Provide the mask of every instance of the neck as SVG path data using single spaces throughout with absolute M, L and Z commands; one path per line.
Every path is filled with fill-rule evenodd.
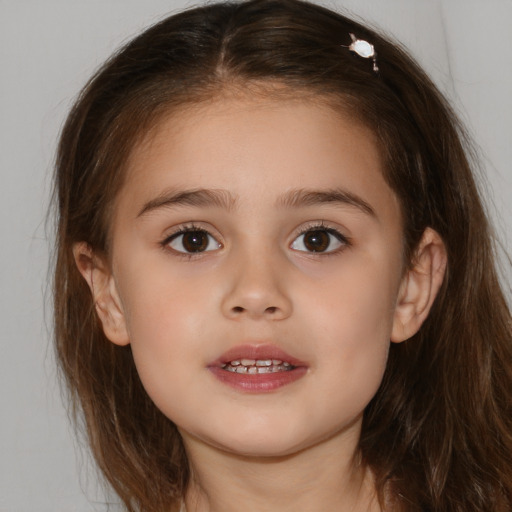
M 371 472 L 361 465 L 354 443 L 340 445 L 339 440 L 335 439 L 324 441 L 315 446 L 291 455 L 276 457 L 246 457 L 229 453 L 184 436 L 191 469 L 191 479 L 186 496 L 186 512 L 239 512 L 241 508 L 246 512 L 261 512 L 271 510 L 283 512 L 309 512 L 313 510 L 348 512 L 377 512 L 381 510 L 376 498 Z

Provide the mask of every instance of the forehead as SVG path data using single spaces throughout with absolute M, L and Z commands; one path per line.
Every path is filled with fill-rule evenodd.
M 135 147 L 129 159 L 125 184 L 120 194 L 119 205 L 140 206 L 166 189 L 183 189 L 200 188 L 229 190 L 234 197 L 255 205 L 264 200 L 275 200 L 278 195 L 293 189 L 331 189 L 340 187 L 364 196 L 379 209 L 395 208 L 397 200 L 383 178 L 381 154 L 373 132 L 349 115 L 333 109 L 326 104 L 308 99 L 236 98 L 224 98 L 174 111 L 160 120 L 142 142 Z

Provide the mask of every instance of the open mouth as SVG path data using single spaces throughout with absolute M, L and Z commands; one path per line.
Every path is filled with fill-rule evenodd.
M 235 373 L 244 374 L 264 374 L 291 371 L 296 367 L 288 362 L 277 359 L 242 359 L 240 360 L 234 360 L 222 365 L 222 369 Z
M 240 391 L 254 393 L 262 393 L 276 390 L 298 380 L 307 373 L 308 366 L 304 363 L 293 357 L 274 345 L 265 344 L 263 345 L 246 345 L 235 347 L 224 354 L 218 359 L 210 364 L 208 368 L 216 378 L 225 384 Z

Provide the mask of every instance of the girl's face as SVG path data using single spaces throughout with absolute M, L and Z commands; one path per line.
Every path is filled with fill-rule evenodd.
M 372 133 L 355 121 L 311 102 L 252 99 L 224 99 L 170 116 L 159 125 L 149 141 L 135 149 L 130 160 L 127 179 L 119 195 L 113 220 L 111 272 L 106 278 L 111 301 L 106 300 L 104 323 L 107 335 L 117 344 L 130 343 L 140 377 L 153 402 L 180 428 L 186 444 L 197 443 L 239 454 L 264 456 L 291 454 L 324 441 L 357 442 L 363 410 L 379 387 L 386 364 L 390 339 L 401 341 L 395 334 L 403 277 L 401 214 L 397 199 L 383 178 L 381 159 Z

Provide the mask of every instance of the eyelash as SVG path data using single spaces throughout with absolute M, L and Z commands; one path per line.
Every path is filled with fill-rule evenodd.
M 296 251 L 315 256 L 330 256 L 338 254 L 345 248 L 351 245 L 350 238 L 344 235 L 334 228 L 328 226 L 323 222 L 308 225 L 296 233 L 289 247 Z M 217 245 L 217 248 L 222 248 L 222 244 L 207 230 L 200 226 L 193 224 L 189 224 L 180 227 L 174 232 L 163 240 L 160 244 L 164 249 L 169 250 L 181 257 L 188 259 L 200 256 L 206 252 L 210 252 L 215 249 L 195 251 L 181 251 L 170 247 L 171 243 L 180 237 L 188 233 L 200 233 L 206 235 L 210 240 L 207 242 L 209 246 L 213 239 Z M 313 232 L 325 232 L 332 236 L 340 243 L 340 247 L 326 251 L 312 251 L 297 249 L 292 247 L 300 237 Z M 329 245 L 332 243 L 329 240 Z
M 303 252 L 309 256 L 333 256 L 338 254 L 346 248 L 351 246 L 351 239 L 336 229 L 328 226 L 322 221 L 322 222 L 310 224 L 300 229 L 294 236 L 292 245 L 302 236 L 308 233 L 315 232 L 325 232 L 334 237 L 341 245 L 337 249 L 326 251 L 302 251 L 296 248 L 295 250 L 299 252 Z
M 212 250 L 194 251 L 180 251 L 171 247 L 170 244 L 181 236 L 182 236 L 188 233 L 200 233 L 205 235 L 216 242 L 218 246 L 217 248 L 221 248 L 222 244 L 205 228 L 192 224 L 191 224 L 181 226 L 174 232 L 163 240 L 160 244 L 165 250 L 169 250 L 180 257 L 187 259 L 192 259 L 201 255 L 206 252 L 210 252 Z M 210 246 L 211 240 L 207 242 Z

